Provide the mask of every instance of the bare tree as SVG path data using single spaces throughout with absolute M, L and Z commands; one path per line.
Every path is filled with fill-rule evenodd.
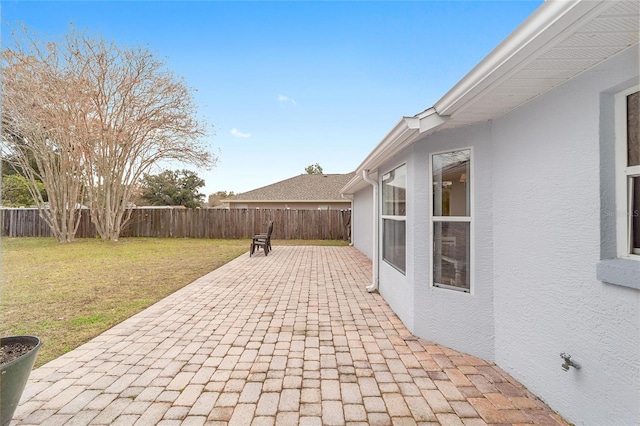
M 30 55 L 23 53 L 26 49 L 16 51 L 15 56 L 27 60 L 34 56 L 47 72 L 56 73 L 63 69 L 66 94 L 52 109 L 50 126 L 55 124 L 68 133 L 66 138 L 73 140 L 74 177 L 80 171 L 91 209 L 92 221 L 102 239 L 117 240 L 121 231 L 130 217 L 129 205 L 136 182 L 155 165 L 172 161 L 190 164 L 203 168 L 213 166 L 216 161 L 203 142 L 206 133 L 205 123 L 196 117 L 197 110 L 193 98 L 193 91 L 144 48 L 120 48 L 113 43 L 72 29 L 60 44 L 47 43 L 44 50 L 37 48 L 42 44 L 32 37 L 27 39 Z M 48 90 L 48 86 L 37 86 L 30 92 L 34 100 Z
M 131 48 L 123 49 L 102 39 L 71 31 L 66 40 L 66 47 L 70 53 L 69 60 L 84 87 L 89 100 L 89 109 L 83 116 L 84 139 L 85 171 L 93 222 L 102 238 L 116 241 L 122 228 L 129 218 L 131 210 L 127 208 L 136 182 L 160 162 L 176 161 L 204 168 L 214 165 L 216 159 L 201 142 L 206 133 L 204 123 L 196 118 L 196 108 L 193 98 L 193 90 L 166 68 L 164 64 L 143 48 Z
M 27 178 L 27 185 L 41 216 L 50 227 L 58 242 L 72 242 L 80 220 L 77 208 L 83 199 L 83 185 L 81 165 L 81 152 L 72 132 L 68 132 L 68 121 L 73 112 L 76 103 L 71 92 L 66 91 L 66 69 L 50 66 L 58 62 L 58 51 L 55 45 L 43 47 L 38 43 L 33 43 L 30 50 L 17 49 L 3 51 L 2 136 L 2 156 Z M 46 204 L 40 187 L 43 183 L 48 197 Z M 63 104 L 70 108 L 58 108 Z

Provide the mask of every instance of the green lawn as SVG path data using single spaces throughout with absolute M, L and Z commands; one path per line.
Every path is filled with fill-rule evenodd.
M 104 242 L 98 239 L 81 239 L 71 244 L 59 244 L 53 238 L 4 238 L 2 240 L 2 263 L 0 297 L 0 334 L 4 336 L 20 334 L 36 335 L 44 341 L 35 366 L 41 365 L 71 350 L 200 277 L 248 251 L 250 240 L 167 239 L 141 238 L 122 239 L 116 243 Z M 273 245 L 347 245 L 341 241 L 307 241 L 277 240 Z

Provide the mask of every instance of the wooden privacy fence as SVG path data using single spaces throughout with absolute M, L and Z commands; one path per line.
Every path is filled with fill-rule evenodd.
M 266 231 L 267 221 L 274 220 L 273 239 L 309 239 L 350 240 L 351 210 L 300 210 L 278 209 L 211 209 L 207 208 L 197 209 L 175 208 L 133 208 L 130 220 L 121 233 L 121 237 L 199 238 L 232 239 L 250 238 L 255 234 Z M 37 209 L 2 208 L 2 235 L 10 237 L 52 237 L 49 227 L 40 217 Z M 89 209 L 82 209 L 81 219 L 76 238 L 93 238 L 98 235 L 91 221 Z

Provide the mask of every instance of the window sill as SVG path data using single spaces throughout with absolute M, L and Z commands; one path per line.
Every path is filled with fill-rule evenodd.
M 601 260 L 597 265 L 597 279 L 607 283 L 628 287 L 640 290 L 640 261 L 631 259 L 618 258 L 618 259 Z

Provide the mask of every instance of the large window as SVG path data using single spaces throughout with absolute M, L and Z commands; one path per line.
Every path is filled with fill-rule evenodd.
M 382 179 L 382 205 L 383 245 L 382 249 L 383 253 L 383 259 L 397 269 L 404 273 L 406 269 L 406 176 L 406 165 L 403 165 L 385 174 Z
M 616 173 L 617 177 L 616 208 L 618 251 L 618 257 L 631 257 L 640 256 L 640 95 L 639 86 L 630 89 L 617 95 L 616 102 L 616 136 L 617 142 Z
M 434 286 L 459 290 L 469 292 L 471 287 L 470 279 L 471 245 L 471 149 L 465 149 L 445 153 L 433 154 L 431 158 L 432 174 L 432 208 L 431 215 L 433 258 L 432 282 Z

